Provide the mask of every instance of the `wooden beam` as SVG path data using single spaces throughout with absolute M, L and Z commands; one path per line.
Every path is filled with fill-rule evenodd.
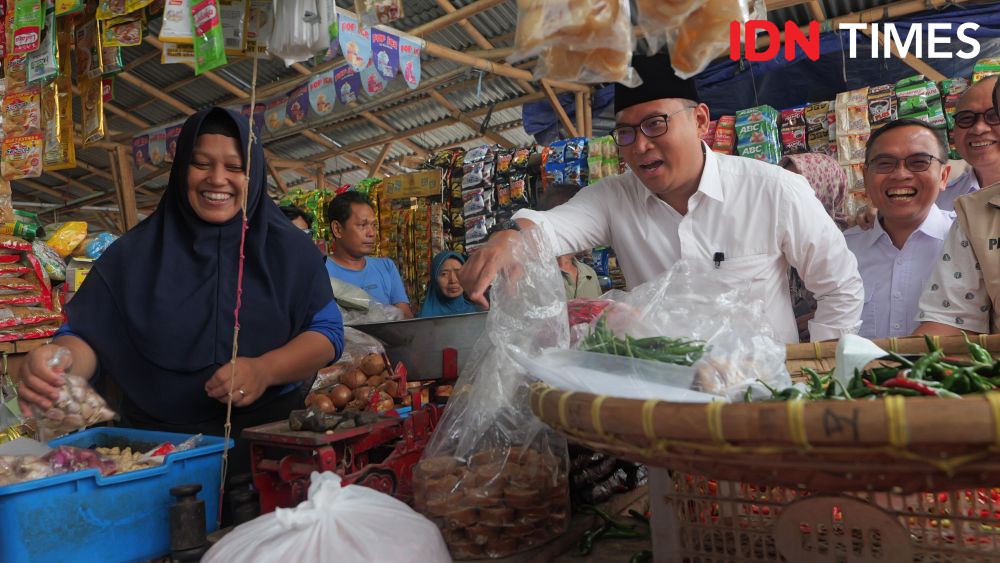
M 826 20 L 825 12 L 823 7 L 819 0 L 809 0 L 808 4 L 808 8 L 811 15 L 813 19 L 819 22 L 822 22 Z
M 116 76 L 150 96 L 154 97 L 178 110 L 180 113 L 186 116 L 196 113 L 195 109 L 170 95 L 151 85 L 147 82 L 126 72 L 122 72 Z
M 474 15 L 485 11 L 505 2 L 507 0 L 478 0 L 460 9 L 455 10 L 449 13 L 444 16 L 406 31 L 407 34 L 420 37 L 440 30 L 467 19 Z
M 515 49 L 514 47 L 502 47 L 500 48 L 492 48 L 478 49 L 476 50 L 470 49 L 463 51 L 468 55 L 488 60 L 502 60 L 508 58 L 514 53 Z
M 488 50 L 493 50 L 494 46 L 474 25 L 470 19 L 463 19 L 458 22 L 459 26 L 466 32 L 479 47 Z M 448 14 L 454 13 L 458 10 L 452 5 L 450 0 L 436 0 L 438 5 Z M 533 93 L 535 90 L 533 86 L 525 80 L 518 80 L 517 83 L 526 93 Z M 495 57 L 489 57 L 490 60 L 500 60 Z M 501 59 L 507 57 L 499 57 Z
M 580 135 L 585 135 L 586 127 L 585 121 L 584 98 L 583 93 L 575 93 L 575 101 L 574 99 L 575 106 L 576 128 Z
M 364 118 L 384 131 L 391 133 L 399 133 L 399 129 L 396 128 L 370 112 L 366 111 L 360 113 Z M 402 144 L 419 155 L 427 156 L 427 151 L 408 139 L 401 139 L 400 142 Z
M 369 169 L 368 176 L 373 177 L 378 173 L 384 162 L 393 143 L 386 143 L 381 150 L 378 156 Z
M 98 191 L 105 191 L 103 190 L 98 190 L 81 182 L 54 171 L 44 171 L 45 174 L 65 184 L 78 188 L 88 194 Z
M 281 177 L 280 172 L 268 161 L 267 167 L 269 172 L 282 192 L 287 193 L 288 189 L 287 185 Z
M 116 193 L 119 204 L 122 232 L 127 232 L 138 223 L 134 180 L 133 175 L 131 153 L 124 147 L 120 147 L 109 155 L 114 163 L 113 171 L 116 182 Z
M 589 93 L 584 94 L 584 101 L 583 105 L 584 109 L 584 135 L 589 138 L 593 138 L 593 124 L 592 120 L 593 106 L 593 99 L 591 94 Z
M 570 120 L 567 114 L 563 108 L 554 91 L 547 80 L 542 80 L 542 85 L 546 95 L 556 114 L 563 126 L 572 138 L 580 135 L 574 125 Z
M 240 87 L 211 71 L 206 71 L 200 75 L 216 84 L 237 98 L 238 100 L 249 99 L 249 94 Z M 147 35 L 144 39 L 145 42 L 162 51 L 163 45 L 159 40 L 151 35 Z M 194 70 L 194 63 L 183 63 Z
M 90 173 L 96 175 L 113 182 L 113 176 L 106 171 L 81 160 L 78 157 L 77 162 L 77 167 Z
M 506 64 L 493 62 L 470 56 L 459 51 L 430 42 L 426 42 L 422 54 L 451 61 L 460 64 L 517 80 L 532 80 L 532 73 Z M 557 87 L 561 89 L 576 92 L 588 91 L 589 87 L 572 83 L 559 81 L 545 81 L 552 87 Z
M 911 55 L 902 56 L 895 44 L 889 40 L 888 45 L 891 52 L 894 56 L 900 59 L 903 63 L 912 68 L 917 72 L 936 82 L 939 82 L 946 79 L 944 75 L 923 61 Z M 883 32 L 876 32 L 876 37 L 880 45 L 884 47 L 888 44 Z M 871 37 L 871 29 L 866 29 L 862 31 L 866 36 Z
M 497 143 L 506 148 L 510 148 L 514 145 L 510 141 L 498 133 L 490 131 L 481 131 L 482 125 L 465 116 L 460 108 L 445 98 L 437 92 L 432 90 L 429 95 L 451 113 L 454 118 L 474 131 L 481 134 L 492 142 Z
M 26 179 L 17 179 L 12 181 L 12 183 L 20 184 L 27 187 L 50 196 L 60 201 L 69 201 L 69 196 L 72 195 L 64 192 L 60 192 L 54 189 L 32 180 Z

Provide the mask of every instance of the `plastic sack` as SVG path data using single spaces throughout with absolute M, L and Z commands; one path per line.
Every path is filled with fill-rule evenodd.
M 39 436 L 44 441 L 102 422 L 112 420 L 116 415 L 107 405 L 104 399 L 82 377 L 64 373 L 72 363 L 71 353 L 67 348 L 59 347 L 49 362 L 50 367 L 66 379 L 66 384 L 59 388 L 59 394 L 52 407 L 44 413 L 37 413 Z
M 268 52 L 284 61 L 287 66 L 310 59 L 316 54 L 329 48 L 330 44 L 329 26 L 336 21 L 335 5 L 332 0 L 275 0 L 274 5 L 275 17 L 273 30 L 268 43 Z
M 0 456 L 0 487 L 48 477 L 55 474 L 48 462 L 40 457 L 25 455 L 23 456 Z
M 118 237 L 110 233 L 104 232 L 95 235 L 87 237 L 76 249 L 73 253 L 73 255 L 85 256 L 94 260 L 98 259 L 111 244 L 116 241 Z
M 50 226 L 45 230 L 52 233 L 45 242 L 63 258 L 69 257 L 76 248 L 86 239 L 88 227 L 87 222 L 71 221 L 59 225 L 54 229 Z
M 702 6 L 689 14 L 682 26 L 665 34 L 672 65 L 678 77 L 685 79 L 690 78 L 700 73 L 714 60 L 728 52 L 730 37 L 730 22 L 734 20 L 743 23 L 751 19 L 751 13 L 759 4 L 762 8 L 764 3 L 757 0 L 706 0 Z M 766 16 L 756 19 L 766 19 Z
M 357 485 L 342 486 L 340 476 L 330 472 L 312 472 L 307 500 L 291 509 L 280 508 L 237 527 L 214 545 L 202 559 L 202 563 L 257 562 L 273 562 L 320 563 L 333 560 L 357 562 L 361 561 L 443 563 L 450 561 L 446 547 L 436 527 L 401 501 L 373 489 Z
M 636 0 L 637 23 L 646 40 L 649 52 L 654 53 L 658 52 L 666 39 L 666 33 L 681 27 L 690 14 L 704 5 L 707 0 Z
M 509 60 L 514 62 L 538 55 L 540 59 L 535 71 L 535 78 L 584 82 L 618 82 L 633 87 L 642 82 L 630 65 L 632 53 L 632 41 L 630 7 L 627 0 L 518 0 L 518 21 L 515 39 L 515 52 Z
M 445 412 L 413 474 L 415 508 L 432 518 L 444 531 L 444 537 L 455 559 L 501 558 L 543 544 L 566 530 L 569 516 L 568 461 L 565 439 L 537 419 L 529 409 L 529 377 L 515 360 L 515 355 L 534 355 L 544 348 L 568 346 L 568 330 L 563 282 L 553 249 L 546 245 L 539 228 L 525 231 L 513 250 L 514 266 L 500 273 L 491 290 L 491 304 L 485 328 L 459 378 Z
M 117 466 L 114 461 L 90 449 L 67 446 L 59 446 L 51 452 L 45 455 L 42 459 L 47 462 L 55 474 L 93 469 L 97 469 L 104 476 L 110 475 L 117 472 Z
M 367 311 L 373 302 L 371 296 L 361 288 L 335 277 L 330 276 L 330 282 L 335 298 L 342 311 L 351 310 Z

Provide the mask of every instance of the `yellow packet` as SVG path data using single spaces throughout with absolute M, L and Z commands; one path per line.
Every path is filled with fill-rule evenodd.
M 8 90 L 20 89 L 27 85 L 27 70 L 28 54 L 24 53 L 12 53 L 8 50 L 9 54 L 4 57 L 4 62 L 6 82 L 6 86 Z
M 77 74 L 78 80 L 96 78 L 101 76 L 103 72 L 102 52 L 97 22 L 94 18 L 88 18 L 75 27 L 75 49 L 77 60 Z
M 82 115 L 81 123 L 82 127 L 83 145 L 91 144 L 104 138 L 105 134 L 102 79 L 83 79 L 79 81 Z
M 10 91 L 4 96 L 2 104 L 3 130 L 7 136 L 18 136 L 41 131 L 41 120 L 40 91 L 38 87 L 31 87 L 19 90 Z
M 3 142 L 3 158 L 0 164 L 0 175 L 7 180 L 42 176 L 42 169 L 43 136 L 39 133 L 6 138 Z
M 126 47 L 137 46 L 142 43 L 143 29 L 144 25 L 142 12 L 137 12 L 124 16 L 101 21 L 101 28 L 102 32 L 101 41 L 102 48 L 115 47 Z
M 72 110 L 72 100 L 71 83 L 68 77 L 60 77 L 51 87 L 51 93 L 43 90 L 42 101 L 43 115 L 47 123 L 43 156 L 43 165 L 45 170 L 58 170 L 76 167 Z

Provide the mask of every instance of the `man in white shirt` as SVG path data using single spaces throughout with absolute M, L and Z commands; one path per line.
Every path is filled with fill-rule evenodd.
M 556 244 L 558 255 L 604 245 L 613 245 L 628 284 L 633 287 L 663 275 L 680 258 L 716 271 L 717 278 L 739 288 L 749 287 L 753 297 L 762 300 L 778 339 L 788 343 L 799 341 L 788 290 L 787 271 L 793 265 L 818 301 L 817 312 L 809 327 L 812 340 L 832 339 L 858 330 L 864 292 L 855 259 L 846 246 L 842 235 L 802 176 L 757 160 L 716 154 L 699 139 L 709 126 L 709 107 L 698 103 L 693 81 L 682 81 L 674 75 L 665 56 L 635 57 L 633 64 L 646 83 L 634 89 L 616 86 L 616 141 L 629 171 L 583 189 L 571 201 L 548 212 L 520 211 L 514 218 L 520 228 L 542 227 Z M 499 270 L 511 263 L 510 241 L 521 235 L 514 230 L 496 233 L 487 244 L 471 256 L 460 277 L 469 299 L 486 307 L 484 294 Z
M 947 184 L 950 168 L 947 164 L 947 150 L 933 128 L 925 122 L 911 119 L 902 119 L 890 123 L 873 133 L 866 146 L 865 183 L 867 195 L 879 211 L 873 228 L 867 231 L 855 226 L 844 233 L 849 248 L 855 254 L 865 288 L 865 298 L 860 335 L 869 338 L 903 337 L 912 334 L 918 325 L 918 303 L 926 282 L 941 252 L 942 246 L 955 214 L 940 210 L 935 202 Z

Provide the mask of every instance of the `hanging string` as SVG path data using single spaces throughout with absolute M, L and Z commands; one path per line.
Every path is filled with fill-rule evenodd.
M 228 456 L 231 433 L 231 424 L 234 383 L 237 370 L 238 340 L 240 330 L 239 313 L 242 303 L 242 288 L 245 259 L 245 243 L 248 226 L 247 208 L 252 154 L 252 146 L 257 140 L 254 128 L 254 113 L 256 101 L 256 91 L 258 75 L 258 56 L 253 56 L 252 75 L 250 96 L 249 129 L 248 141 L 246 151 L 244 184 L 241 196 L 241 210 L 242 214 L 241 235 L 239 250 L 238 270 L 235 307 L 234 312 L 234 325 L 231 360 L 231 372 L 227 397 L 227 405 L 226 418 L 224 426 L 224 447 L 222 457 L 217 524 L 221 527 L 223 501 L 228 467 Z

